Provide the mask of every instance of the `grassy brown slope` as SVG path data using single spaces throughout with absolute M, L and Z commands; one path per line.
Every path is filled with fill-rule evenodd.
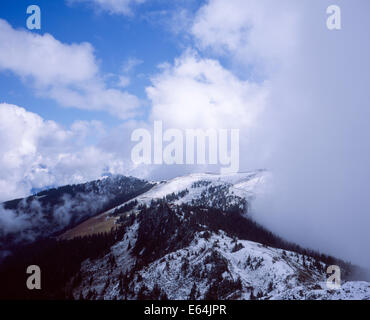
M 68 230 L 58 237 L 58 240 L 70 240 L 77 237 L 81 237 L 89 235 L 92 235 L 100 233 L 109 232 L 116 227 L 115 222 L 118 218 L 111 216 L 106 212 L 91 218 L 74 227 L 74 228 Z

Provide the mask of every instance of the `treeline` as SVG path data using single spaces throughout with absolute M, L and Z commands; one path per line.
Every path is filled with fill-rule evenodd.
M 207 226 L 212 231 L 216 232 L 219 230 L 223 230 L 228 236 L 238 238 L 241 240 L 247 240 L 257 242 L 263 245 L 296 252 L 306 256 L 310 256 L 327 264 L 330 265 L 336 264 L 342 267 L 343 275 L 345 277 L 349 276 L 353 266 L 345 262 L 331 256 L 319 253 L 315 251 L 303 248 L 298 245 L 287 241 L 269 231 L 265 228 L 246 216 L 241 214 L 242 211 L 235 209 L 226 213 L 220 210 L 213 208 L 202 208 L 190 206 L 183 204 L 180 209 L 185 213 L 185 217 L 189 217 L 189 222 L 192 227 L 198 224 Z
M 117 216 L 128 212 L 134 208 L 134 207 L 138 205 L 138 201 L 137 200 L 133 200 L 115 209 L 112 213 L 113 216 Z
M 5 209 L 12 210 L 18 215 L 23 215 L 34 222 L 37 218 L 39 223 L 35 223 L 23 230 L 12 233 L 2 234 L 0 225 L 0 244 L 12 252 L 19 243 L 30 242 L 44 237 L 57 236 L 94 216 L 111 209 L 136 197 L 152 188 L 154 186 L 147 181 L 118 175 L 101 180 L 94 181 L 82 184 L 64 186 L 43 191 L 36 195 L 21 199 L 9 201 L 3 204 Z M 56 214 L 55 213 L 59 211 L 67 211 L 70 218 L 66 224 L 61 223 Z M 25 231 L 32 236 L 22 237 L 22 231 Z
M 189 245 L 193 238 L 196 231 L 201 230 L 200 226 L 194 226 L 194 228 L 189 228 L 189 225 L 176 214 L 169 206 L 165 200 L 160 200 L 156 201 L 152 201 L 149 207 L 145 206 L 137 217 L 139 224 L 137 240 L 133 249 L 133 254 L 137 256 L 137 269 L 140 269 L 144 266 L 162 257 L 168 253 L 175 251 Z
M 230 192 L 230 185 L 218 185 L 214 186 L 212 185 L 208 187 L 209 183 L 200 181 L 192 186 L 207 186 L 207 189 L 203 190 L 201 194 L 198 198 L 192 199 L 191 206 L 196 207 L 203 207 L 217 209 L 227 212 L 231 211 L 235 211 L 242 212 L 246 213 L 248 209 L 248 205 L 247 200 L 243 198 L 236 195 Z
M 289 242 L 277 236 L 243 214 L 243 210 L 235 207 L 226 212 L 215 208 L 194 206 L 185 204 L 170 207 L 164 199 L 153 201 L 148 207 L 144 206 L 138 216 L 140 223 L 138 231 L 138 238 L 132 252 L 137 255 L 138 261 L 138 269 L 160 258 L 166 254 L 185 247 L 189 245 L 193 238 L 196 232 L 206 230 L 212 231 L 217 233 L 220 230 L 224 231 L 229 237 L 252 241 L 259 243 L 263 245 L 295 252 L 303 255 L 312 257 L 329 265 L 335 264 L 341 266 L 344 278 L 349 276 L 353 266 L 348 263 L 327 255 L 322 254 L 312 250 L 302 248 L 298 245 Z

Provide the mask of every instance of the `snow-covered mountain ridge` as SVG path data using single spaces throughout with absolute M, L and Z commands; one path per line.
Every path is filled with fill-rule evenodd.
M 217 234 L 213 233 L 205 240 L 203 233 L 197 233 L 190 245 L 185 248 L 172 252 L 153 262 L 137 272 L 131 273 L 135 265 L 135 260 L 130 252 L 130 237 L 116 244 L 104 258 L 94 261 L 86 260 L 81 267 L 82 283 L 72 291 L 76 299 L 82 297 L 92 299 L 158 299 L 164 296 L 171 300 L 194 299 L 235 299 L 248 300 L 252 299 L 281 300 L 300 300 L 304 299 L 315 300 L 319 299 L 328 300 L 370 300 L 370 283 L 358 281 L 344 282 L 339 290 L 329 290 L 326 285 L 325 264 L 314 259 L 297 253 L 269 247 L 251 241 L 235 240 L 221 232 Z M 130 233 L 131 237 L 135 234 L 136 224 Z
M 339 290 L 329 290 L 326 285 L 326 268 L 330 262 L 338 263 L 331 258 L 319 255 L 291 246 L 248 219 L 248 205 L 258 194 L 258 188 L 264 183 L 268 173 L 264 171 L 223 176 L 210 174 L 194 174 L 161 182 L 145 193 L 111 210 L 110 214 L 121 217 L 117 220 L 126 226 L 126 234 L 123 239 L 115 244 L 102 259 L 84 261 L 78 275 L 79 283 L 73 280 L 70 289 L 74 298 L 102 299 L 294 299 L 370 299 L 370 283 L 358 281 L 343 281 L 342 286 Z M 343 265 L 344 270 L 350 266 Z
M 269 177 L 269 172 L 261 170 L 252 172 L 226 175 L 206 174 L 195 174 L 154 183 L 140 182 L 136 191 L 125 198 L 113 198 L 116 204 L 109 209 L 67 230 L 64 236 L 50 237 L 18 249 L 13 257 L 0 264 L 0 280 L 7 293 L 12 292 L 15 297 L 28 298 L 34 293 L 24 289 L 24 284 L 18 274 L 23 273 L 26 265 L 35 264 L 42 268 L 44 280 L 43 296 L 48 298 L 99 299 L 269 299 L 370 299 L 370 283 L 363 281 L 353 281 L 352 274 L 353 266 L 338 259 L 302 248 L 275 235 L 251 219 L 249 211 L 251 204 L 263 191 Z M 339 290 L 329 290 L 326 285 L 328 265 L 340 265 L 342 276 L 342 284 Z M 93 205 L 94 198 L 90 196 L 89 200 Z
M 205 206 L 217 207 L 221 209 L 225 209 L 231 205 L 246 203 L 253 200 L 260 186 L 262 186 L 269 174 L 267 171 L 261 170 L 256 171 L 223 175 L 207 173 L 198 173 L 185 176 L 179 177 L 166 181 L 157 182 L 155 186 L 148 191 L 133 199 L 139 203 L 148 205 L 154 199 L 160 199 L 165 198 L 169 203 L 178 204 L 195 204 Z M 127 202 L 109 211 L 112 214 L 115 210 L 119 211 Z

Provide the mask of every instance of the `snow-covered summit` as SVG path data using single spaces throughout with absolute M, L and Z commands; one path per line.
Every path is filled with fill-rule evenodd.
M 160 199 L 164 198 L 176 204 L 187 203 L 193 203 L 202 198 L 220 197 L 227 198 L 230 204 L 243 200 L 250 201 L 254 198 L 259 191 L 259 187 L 263 185 L 269 174 L 266 170 L 258 170 L 249 172 L 226 174 L 200 173 L 196 173 L 184 176 L 177 177 L 166 181 L 157 182 L 155 186 L 148 191 L 133 199 L 140 204 L 148 204 L 154 199 Z M 125 203 L 109 211 L 113 212 L 125 205 Z M 168 197 L 175 194 L 175 197 Z

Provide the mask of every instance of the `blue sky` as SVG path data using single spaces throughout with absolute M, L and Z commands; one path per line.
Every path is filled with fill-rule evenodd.
M 60 41 L 67 44 L 88 42 L 92 45 L 102 73 L 107 74 L 118 74 L 131 58 L 142 62 L 130 71 L 131 80 L 128 90 L 141 99 L 146 100 L 145 87 L 150 84 L 149 77 L 158 71 L 157 65 L 166 61 L 172 62 L 174 58 L 180 54 L 187 40 L 183 37 L 176 35 L 168 29 L 165 19 L 171 15 L 178 5 L 171 1 L 150 1 L 134 8 L 135 12 L 129 16 L 111 13 L 100 9 L 89 3 L 71 3 L 61 0 L 52 1 L 44 0 L 32 1 L 16 0 L 18 1 L 6 0 L 0 2 L 0 18 L 4 19 L 15 28 L 26 28 L 26 9 L 29 5 L 36 4 L 41 8 L 42 18 L 42 29 L 31 31 L 40 34 L 49 33 Z M 109 125 L 117 125 L 119 120 L 105 112 L 92 112 L 77 110 L 73 108 L 62 108 L 52 99 L 35 97 L 34 92 L 16 76 L 10 72 L 0 72 L 0 95 L 4 101 L 25 107 L 30 111 L 35 112 L 44 118 L 57 121 L 64 125 L 69 125 L 77 119 L 84 120 L 98 119 Z M 202 1 L 179 1 L 185 9 L 194 10 L 200 5 Z

